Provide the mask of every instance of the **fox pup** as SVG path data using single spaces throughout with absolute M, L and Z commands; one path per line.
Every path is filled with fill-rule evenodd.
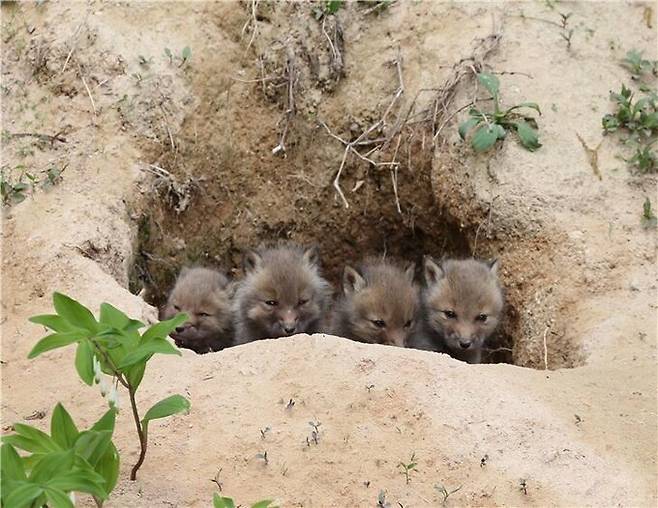
M 460 360 L 475 364 L 481 362 L 482 348 L 485 341 L 492 334 L 500 320 L 503 307 L 503 293 L 497 278 L 498 262 L 495 260 L 487 263 L 471 259 L 465 260 L 448 260 L 437 264 L 431 257 L 426 256 L 424 262 L 424 271 L 426 286 L 423 294 L 426 334 L 427 338 L 441 350 Z
M 382 344 L 402 347 L 409 346 L 408 341 L 414 332 L 419 316 L 420 305 L 418 288 L 414 283 L 414 264 L 410 265 L 404 270 L 393 264 L 383 261 L 367 260 L 359 271 L 349 266 L 345 266 L 343 278 L 343 296 L 337 303 L 332 322 L 332 334 L 362 342 Z
M 244 257 L 243 263 L 245 278 L 237 289 L 234 308 L 236 335 L 236 345 L 261 339 L 289 336 L 298 333 L 315 333 L 320 331 L 331 297 L 331 288 L 328 282 L 320 276 L 319 255 L 316 248 L 305 249 L 291 244 L 280 244 L 274 247 L 248 251 Z
M 171 335 L 177 346 L 190 349 L 200 354 L 220 350 L 232 344 L 233 338 L 233 324 L 231 304 L 232 291 L 232 285 L 223 274 L 215 270 L 199 267 L 192 268 L 184 267 L 179 275 L 166 304 L 161 310 L 159 316 L 161 320 L 169 319 L 179 312 L 185 312 L 188 316 L 188 321 L 178 327 Z

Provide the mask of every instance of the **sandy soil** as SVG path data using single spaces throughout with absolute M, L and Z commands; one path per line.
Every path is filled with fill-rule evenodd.
M 306 6 L 264 6 L 253 42 L 241 31 L 249 16 L 247 5 L 226 2 L 2 4 L 2 166 L 12 177 L 65 167 L 60 183 L 4 210 L 2 253 L 2 429 L 42 409 L 48 418 L 31 423 L 46 427 L 50 410 L 60 400 L 84 426 L 105 409 L 96 390 L 83 386 L 74 373 L 72 349 L 59 350 L 28 362 L 26 354 L 43 332 L 26 318 L 49 310 L 52 290 L 67 293 L 95 309 L 105 300 L 140 318 L 154 319 L 154 308 L 135 294 L 144 286 L 149 303 L 158 303 L 180 264 L 194 260 L 237 267 L 240 249 L 261 239 L 287 237 L 321 244 L 329 277 L 335 280 L 344 259 L 382 250 L 414 259 L 423 253 L 500 256 L 510 305 L 498 344 L 513 350 L 504 359 L 516 364 L 467 366 L 438 354 L 358 344 L 322 335 L 261 342 L 202 356 L 184 350 L 182 358 L 158 358 L 150 365 L 140 398 L 145 406 L 175 391 L 191 397 L 192 413 L 152 425 L 150 451 L 137 482 L 127 480 L 138 450 L 127 410 L 122 412 L 115 439 L 123 458 L 121 478 L 109 506 L 208 506 L 217 485 L 244 504 L 268 496 L 285 506 L 375 506 L 381 489 L 392 506 L 440 506 L 436 483 L 454 491 L 447 505 L 657 505 L 656 233 L 640 227 L 641 205 L 647 195 L 657 202 L 655 176 L 634 176 L 617 156 L 624 151 L 617 136 L 601 136 L 600 119 L 610 108 L 608 92 L 631 80 L 618 60 L 633 47 L 656 59 L 656 6 L 642 3 L 479 3 L 398 2 L 378 16 L 355 4 L 338 12 L 343 34 L 344 73 L 336 73 L 320 26 Z M 456 137 L 456 119 L 448 124 L 434 150 L 421 129 L 400 148 L 405 160 L 398 177 L 399 215 L 388 170 L 375 170 L 357 159 L 348 161 L 342 183 L 351 207 L 345 210 L 331 185 L 344 149 L 316 123 L 321 118 L 338 136 L 353 137 L 381 116 L 397 87 L 395 69 L 387 64 L 402 51 L 406 105 L 420 88 L 438 88 L 451 74 L 453 64 L 471 53 L 475 39 L 499 30 L 503 37 L 484 63 L 501 74 L 504 103 L 534 100 L 542 106 L 540 150 L 532 155 L 511 139 L 493 152 L 475 157 Z M 281 133 L 285 102 L 278 91 L 250 81 L 281 66 L 280 40 L 290 41 L 299 68 L 298 112 L 291 124 L 285 159 L 272 154 Z M 476 91 L 467 79 L 457 88 L 452 110 L 468 102 Z M 177 185 L 167 189 L 148 170 L 150 163 L 171 171 Z M 408 485 L 397 464 L 415 453 L 419 466 Z M 572 48 L 562 39 L 559 12 L 571 12 Z M 193 49 L 190 63 L 164 57 L 165 46 L 178 56 L 186 45 Z M 62 135 L 66 142 L 11 136 L 25 132 Z M 598 153 L 598 178 L 576 133 Z M 312 422 L 321 422 L 319 442 L 307 444 Z M 255 455 L 268 451 L 269 464 Z

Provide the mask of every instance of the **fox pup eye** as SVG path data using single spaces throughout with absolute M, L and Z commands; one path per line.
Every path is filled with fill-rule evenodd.
M 203 317 L 209 317 L 210 315 L 209 313 L 201 312 L 200 313 L 199 311 L 198 316 Z
M 175 311 L 177 311 L 177 312 L 181 310 L 179 306 L 177 305 L 172 306 L 174 307 Z
M 279 303 L 277 301 L 273 300 L 269 300 L 265 301 L 266 305 L 271 306 L 275 306 Z
M 480 314 L 476 317 L 476 321 L 483 322 L 483 323 L 487 321 L 488 317 L 486 314 Z
M 298 306 L 302 306 L 306 304 L 310 300 L 306 299 L 300 299 L 298 302 Z
M 407 321 L 404 325 L 404 328 L 410 328 L 412 324 L 412 321 L 411 320 Z
M 382 320 L 372 320 L 372 322 L 376 327 L 380 328 L 384 328 L 386 325 L 386 323 Z
M 455 312 L 451 310 L 444 310 L 443 312 L 446 317 L 450 319 L 456 319 L 457 316 Z

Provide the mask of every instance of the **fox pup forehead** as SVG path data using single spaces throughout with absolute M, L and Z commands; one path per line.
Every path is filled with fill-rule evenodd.
M 231 290 L 229 281 L 223 274 L 215 270 L 199 267 L 192 268 L 184 267 L 181 272 L 169 297 L 168 301 L 171 305 L 184 309 L 195 309 L 205 307 L 215 307 L 223 302 L 230 294 Z
M 453 311 L 450 313 L 461 314 L 464 318 L 480 315 L 497 315 L 501 312 L 503 305 L 503 296 L 497 275 L 499 262 L 495 260 L 484 262 L 472 259 L 462 260 L 447 260 L 440 263 L 435 262 L 431 257 L 427 256 L 424 261 L 424 273 L 427 286 L 426 291 L 426 300 L 431 309 L 439 311 Z
M 259 251 L 250 251 L 245 254 L 243 265 L 247 278 L 251 280 L 253 289 L 265 300 L 274 300 L 286 304 L 293 304 L 300 300 L 307 300 L 312 298 L 317 284 L 319 264 L 319 256 L 316 248 L 311 248 L 304 250 L 295 246 L 282 246 Z
M 386 263 L 375 263 L 371 261 L 363 265 L 360 270 L 355 269 L 350 266 L 345 267 L 343 279 L 343 287 L 346 298 L 352 299 L 356 313 L 367 319 L 374 320 L 389 320 L 391 324 L 400 322 L 405 323 L 414 318 L 418 305 L 418 291 L 413 281 L 415 269 L 415 264 L 410 264 L 403 270 L 393 265 Z

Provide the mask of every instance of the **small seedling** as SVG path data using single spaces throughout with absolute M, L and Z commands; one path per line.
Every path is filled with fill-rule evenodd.
M 515 110 L 522 108 L 534 109 L 541 115 L 540 107 L 534 102 L 526 102 L 516 105 L 505 110 L 501 110 L 499 102 L 499 92 L 500 84 L 498 78 L 491 74 L 479 73 L 478 80 L 492 96 L 494 103 L 494 112 L 486 112 L 474 107 L 470 109 L 469 114 L 470 118 L 463 122 L 459 127 L 460 138 L 465 139 L 470 130 L 475 129 L 471 139 L 471 145 L 475 151 L 480 152 L 490 149 L 499 139 L 503 139 L 506 135 L 508 130 L 515 130 L 523 147 L 530 151 L 534 151 L 543 145 L 539 143 L 536 118 L 518 114 Z
M 295 401 L 291 398 L 287 404 L 286 407 L 286 409 L 292 409 L 294 407 L 295 403 Z
M 272 429 L 268 426 L 263 429 L 258 429 L 260 430 L 261 438 L 262 439 L 264 440 L 266 438 L 266 434 Z
M 610 98 L 616 103 L 617 111 L 613 114 L 607 114 L 603 117 L 602 122 L 604 133 L 611 133 L 621 129 L 626 129 L 631 132 L 631 136 L 640 136 L 648 137 L 658 132 L 658 94 L 645 88 L 642 89 L 649 92 L 634 102 L 633 99 L 634 93 L 624 85 L 623 85 L 620 93 L 611 92 Z
M 366 389 L 370 394 L 370 391 L 376 386 L 373 384 L 368 384 L 370 385 L 366 385 Z
M 641 223 L 644 229 L 655 229 L 658 224 L 658 218 L 654 213 L 652 209 L 652 205 L 650 200 L 647 196 L 643 205 L 643 211 L 641 219 Z
M 68 164 L 62 167 L 61 169 L 54 166 L 52 166 L 45 171 L 45 177 L 41 181 L 41 185 L 42 189 L 46 190 L 62 182 L 62 175 L 68 166 Z
M 390 504 L 386 500 L 386 494 L 384 490 L 380 490 L 379 494 L 378 495 L 377 507 L 380 508 L 390 508 Z
M 191 49 L 188 45 L 182 50 L 181 57 L 181 62 L 178 67 L 182 67 L 184 64 L 188 63 L 191 58 Z
M 524 495 L 526 495 L 528 494 L 527 487 L 527 480 L 525 479 L 520 479 L 519 482 L 519 488 Z
M 173 54 L 169 48 L 165 47 L 164 49 L 164 53 L 167 58 L 169 59 L 169 63 L 172 64 L 173 62 Z
M 407 484 L 411 483 L 410 482 L 410 472 L 416 469 L 417 464 L 415 456 L 415 451 L 411 456 L 408 464 L 401 462 L 399 463 L 398 467 L 402 469 L 401 474 L 405 475 L 405 479 Z
M 267 466 L 269 463 L 268 455 L 267 451 L 262 452 L 264 453 L 260 453 L 256 454 L 256 458 L 261 459 L 263 460 L 265 465 Z
M 145 459 L 148 440 L 148 425 L 153 420 L 189 411 L 190 402 L 180 395 L 173 395 L 162 400 L 150 408 L 140 420 L 136 394 L 144 376 L 147 363 L 155 353 L 181 355 L 180 351 L 167 340 L 169 333 L 187 320 L 186 314 L 178 314 L 172 319 L 154 324 L 141 335 L 139 330 L 144 324 L 129 317 L 108 303 L 101 304 L 98 321 L 88 308 L 68 296 L 55 292 L 52 297 L 56 314 L 32 316 L 29 320 L 55 332 L 40 340 L 29 353 L 28 358 L 32 359 L 48 351 L 77 343 L 75 366 L 80 377 L 87 385 L 100 384 L 102 395 L 107 396 L 110 407 L 116 407 L 118 402 L 116 386 L 120 384 L 128 391 L 132 412 L 140 444 L 140 455 L 130 474 L 131 480 L 135 480 L 137 472 Z M 108 392 L 104 375 L 110 375 L 113 379 L 112 388 Z
M 462 487 L 461 485 L 455 489 L 451 491 L 447 490 L 444 485 L 440 484 L 437 484 L 433 487 L 443 496 L 442 500 L 442 504 L 445 505 L 449 496 L 460 490 Z
M 345 0 L 325 0 L 323 7 L 314 7 L 312 11 L 315 18 L 318 21 L 325 17 L 329 15 L 335 15 L 338 11 L 343 5 Z
M 15 434 L 3 436 L 1 451 L 2 473 L 0 482 L 2 505 L 7 507 L 34 506 L 72 507 L 69 496 L 74 492 L 83 492 L 92 495 L 100 508 L 116 485 L 119 473 L 119 456 L 112 439 L 117 411 L 111 408 L 89 430 L 79 431 L 69 414 L 59 402 L 53 411 L 50 426 L 50 435 L 31 426 L 17 423 L 13 427 Z M 21 455 L 17 453 L 16 448 L 28 453 Z
M 628 69 L 633 74 L 634 78 L 638 78 L 649 72 L 654 75 L 658 75 L 658 61 L 653 61 L 644 59 L 640 51 L 633 49 L 628 51 L 625 57 L 622 61 L 622 65 Z
M 656 141 L 655 140 L 644 146 L 638 146 L 635 148 L 635 152 L 631 158 L 626 160 L 629 164 L 637 169 L 639 173 L 653 173 L 658 172 L 658 157 L 652 148 L 652 144 Z
M 481 459 L 480 463 L 480 467 L 484 467 L 486 465 L 489 458 L 488 454 L 485 454 Z
M 153 63 L 153 58 L 148 58 L 148 59 L 144 56 L 143 55 L 139 55 L 138 57 L 138 61 L 139 65 L 144 67 L 147 68 Z
M 223 497 L 218 494 L 216 492 L 213 496 L 213 508 L 236 508 L 235 501 L 231 498 Z M 273 504 L 273 500 L 264 500 L 253 504 L 250 508 L 278 508 Z M 242 505 L 238 505 L 238 507 Z

